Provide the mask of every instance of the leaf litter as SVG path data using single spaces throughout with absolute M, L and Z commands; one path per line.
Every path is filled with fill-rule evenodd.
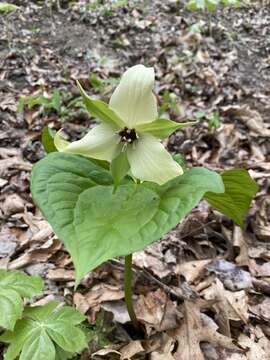
M 189 12 L 179 1 L 129 1 L 117 6 L 112 2 L 96 2 L 98 6 L 88 7 L 85 0 L 72 3 L 62 1 L 40 4 L 30 0 L 26 5 L 21 1 L 24 10 L 11 13 L 9 25 L 1 17 L 0 53 L 0 268 L 20 269 L 31 275 L 41 275 L 45 280 L 45 298 L 37 298 L 38 304 L 55 299 L 76 306 L 86 317 L 91 326 L 95 326 L 97 339 L 80 358 L 85 359 L 150 359 L 154 360 L 195 359 L 267 360 L 270 356 L 269 305 L 270 287 L 269 168 L 269 109 L 269 45 L 270 18 L 269 5 L 256 1 L 246 1 L 243 8 L 219 10 L 212 19 L 213 37 L 208 32 L 204 14 Z M 177 121 L 199 119 L 199 124 L 195 127 L 178 131 L 165 143 L 170 150 L 185 155 L 188 165 L 202 165 L 215 170 L 220 170 L 240 167 L 248 169 L 261 188 L 245 221 L 244 231 L 203 202 L 180 224 L 159 242 L 134 255 L 134 302 L 139 320 L 145 334 L 137 339 L 129 324 L 121 286 L 123 275 L 123 263 L 121 259 L 104 264 L 87 276 L 78 289 L 74 290 L 74 269 L 67 253 L 33 203 L 29 190 L 29 178 L 32 165 L 46 154 L 40 142 L 41 128 L 48 125 L 57 130 L 63 127 L 72 140 L 79 138 L 93 122 L 81 108 L 79 94 L 74 85 L 77 78 L 88 91 L 107 100 L 124 68 L 141 62 L 154 66 L 157 73 L 157 84 L 155 89 L 163 116 Z M 26 104 L 17 112 L 19 101 L 24 96 L 38 104 L 32 107 Z M 218 114 L 220 126 L 212 127 L 210 120 L 214 112 Z M 59 105 L 43 99 L 52 99 L 55 90 L 59 90 Z

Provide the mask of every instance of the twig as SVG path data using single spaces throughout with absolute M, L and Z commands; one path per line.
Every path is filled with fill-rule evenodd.
M 167 294 L 172 296 L 181 301 L 190 299 L 194 299 L 198 296 L 196 292 L 186 283 L 184 284 L 186 289 L 188 287 L 188 291 L 183 289 L 181 286 L 181 290 L 185 293 L 189 293 L 188 295 L 184 294 L 180 294 L 175 291 L 167 285 L 165 284 L 145 269 L 143 269 L 138 266 L 134 264 L 132 266 L 132 270 L 135 274 L 139 275 L 136 273 L 138 272 L 145 278 L 151 282 L 155 283 L 156 284 L 164 290 Z M 121 270 L 124 268 L 124 264 L 120 261 L 115 259 L 111 259 L 110 262 L 111 264 Z

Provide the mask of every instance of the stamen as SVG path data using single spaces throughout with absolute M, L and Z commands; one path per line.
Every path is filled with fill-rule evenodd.
M 118 134 L 120 137 L 122 142 L 126 143 L 127 144 L 131 144 L 136 140 L 138 139 L 138 136 L 135 129 L 130 129 L 126 127 L 124 128 L 118 132 Z

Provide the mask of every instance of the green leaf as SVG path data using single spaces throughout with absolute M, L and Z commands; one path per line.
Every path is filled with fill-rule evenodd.
M 86 318 L 76 310 L 67 306 L 59 308 L 59 302 L 53 301 L 43 306 L 31 307 L 26 307 L 21 320 L 17 321 L 16 325 L 13 331 L 7 331 L 0 337 L 0 341 L 11 343 L 4 357 L 5 360 L 12 360 L 17 358 L 21 352 L 20 359 L 25 360 L 34 359 L 45 360 L 45 358 L 62 360 L 71 358 L 74 354 L 82 351 L 87 345 L 87 334 L 79 326 Z
M 191 10 L 207 10 L 205 9 L 211 10 L 215 10 L 217 6 L 220 2 L 220 0 L 191 0 L 190 2 L 186 4 L 186 7 L 190 9 Z
M 111 124 L 117 127 L 118 128 L 124 127 L 125 125 L 119 116 L 111 109 L 109 107 L 107 104 L 100 100 L 95 99 L 91 99 L 86 93 L 79 82 L 77 80 L 77 85 L 83 98 L 84 103 L 89 113 L 96 118 L 106 123 Z
M 20 356 L 20 360 L 55 360 L 55 349 L 54 345 L 52 341 L 48 335 L 45 329 L 39 328 L 32 332 L 31 336 L 29 336 L 27 340 L 23 346 L 22 351 Z
M 220 121 L 219 114 L 218 112 L 214 112 L 211 114 L 206 116 L 210 128 L 214 128 L 216 129 L 220 127 Z
M 120 184 L 121 180 L 125 177 L 128 172 L 130 168 L 130 166 L 127 157 L 126 152 L 120 152 L 120 153 L 111 163 L 110 168 L 112 176 L 114 180 L 114 183 L 116 187 Z
M 2 287 L 1 286 L 0 299 L 0 326 L 1 326 L 7 329 L 13 329 L 17 320 L 21 317 L 23 310 L 23 302 L 19 294 L 15 291 L 10 289 L 6 289 Z
M 50 336 L 59 347 L 68 352 L 73 352 L 80 353 L 87 345 L 86 339 L 83 332 L 80 328 L 73 326 L 66 318 L 66 321 L 60 320 L 56 320 L 52 319 L 46 322 L 46 328 Z M 69 335 L 72 334 L 72 336 Z
M 0 270 L 0 326 L 12 330 L 17 320 L 22 316 L 23 308 L 23 303 L 22 298 L 29 298 L 42 292 L 43 287 L 43 283 L 40 277 L 31 277 L 21 272 L 13 271 Z
M 221 2 L 222 4 L 231 6 L 236 7 L 240 7 L 242 5 L 240 0 L 221 0 Z
M 186 7 L 189 9 L 194 11 L 199 10 L 205 10 L 206 8 L 206 1 L 204 0 L 192 0 L 186 4 Z
M 223 172 L 222 177 L 224 183 L 225 189 L 225 193 L 221 194 L 216 194 L 208 192 L 205 195 L 206 200 L 216 209 L 230 218 L 237 224 L 242 227 L 244 226 L 243 220 L 246 215 L 248 210 L 250 206 L 251 201 L 257 192 L 258 190 L 258 186 L 256 182 L 252 179 L 247 171 L 243 169 L 234 169 Z
M 40 306 L 26 307 L 24 310 L 24 317 L 33 319 L 34 320 L 41 322 L 45 321 L 59 305 L 59 302 L 57 301 L 50 301 L 50 302 L 42 306 Z
M 41 138 L 43 147 L 47 153 L 56 152 L 57 152 L 57 150 L 54 144 L 54 136 L 55 134 L 53 130 L 47 126 L 43 128 Z
M 52 316 L 53 321 L 68 320 L 69 323 L 73 325 L 77 325 L 81 323 L 85 320 L 85 316 L 83 316 L 80 312 L 73 308 L 69 306 L 63 306 L 65 307 L 61 307 L 58 311 L 53 313 Z
M 7 352 L 5 353 L 4 360 L 12 360 L 16 359 L 19 355 L 24 344 L 26 340 L 33 333 L 31 332 L 35 330 L 32 325 L 32 321 L 27 319 L 22 319 L 24 320 L 18 320 L 13 331 L 5 331 L 5 333 L 0 336 L 0 341 L 7 343 L 10 343 L 10 347 L 9 345 Z
M 171 120 L 165 119 L 158 119 L 154 121 L 154 122 L 137 126 L 138 133 L 139 132 L 146 132 L 151 134 L 156 137 L 161 139 L 165 138 L 169 136 L 178 129 L 180 129 L 192 126 L 198 123 L 197 121 L 188 122 L 184 123 L 178 123 Z
M 84 275 L 105 261 L 118 256 L 123 256 L 142 249 L 172 229 L 196 205 L 207 191 L 218 192 L 224 191 L 223 183 L 221 177 L 216 173 L 203 168 L 194 168 L 183 175 L 162 186 L 151 183 L 136 184 L 128 179 L 118 187 L 117 191 L 113 194 L 113 180 L 109 172 L 83 157 L 61 153 L 51 153 L 34 165 L 31 182 L 31 189 L 34 200 L 54 229 L 56 233 L 63 241 L 75 264 L 77 285 Z
M 18 9 L 19 9 L 19 7 L 15 5 L 7 3 L 0 2 L 0 11 L 14 11 Z
M 74 358 L 74 353 L 71 353 L 67 352 L 59 347 L 59 346 L 56 345 L 55 347 L 56 353 L 55 360 L 66 360 Z

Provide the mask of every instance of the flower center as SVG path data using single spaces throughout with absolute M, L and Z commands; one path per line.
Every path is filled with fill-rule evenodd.
M 124 142 L 131 144 L 132 143 L 139 138 L 134 128 L 132 129 L 130 129 L 126 127 L 125 127 L 118 132 L 118 133 L 121 138 L 121 141 Z

